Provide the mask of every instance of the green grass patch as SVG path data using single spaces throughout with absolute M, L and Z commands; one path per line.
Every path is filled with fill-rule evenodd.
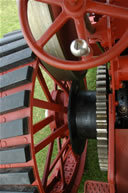
M 16 0 L 0 0 L 0 37 L 1 37 L 5 34 L 12 31 L 19 29 L 20 27 L 18 15 L 18 12 L 16 6 Z

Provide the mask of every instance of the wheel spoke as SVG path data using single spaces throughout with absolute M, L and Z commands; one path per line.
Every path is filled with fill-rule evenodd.
M 43 47 L 54 34 L 65 24 L 68 18 L 65 12 L 63 10 L 57 18 L 56 18 L 52 24 L 48 29 L 37 42 L 37 44 L 41 47 Z
M 75 25 L 78 37 L 80 39 L 86 40 L 87 43 L 88 41 L 87 30 L 85 22 L 85 18 L 83 17 L 78 18 L 80 19 L 75 19 Z M 81 60 L 85 61 L 86 60 L 86 56 L 82 56 L 81 59 Z
M 64 91 L 67 96 L 69 96 L 69 91 L 62 82 L 59 81 L 55 79 L 43 65 L 44 64 L 40 63 L 41 66 L 45 71 L 51 78 L 51 80 L 52 78 L 54 82 Z
M 52 116 L 50 116 L 37 123 L 33 126 L 33 134 L 35 134 L 36 133 L 49 124 L 54 120 L 54 117 Z
M 53 162 L 50 168 L 49 173 L 51 172 L 60 158 L 67 147 L 68 147 L 70 139 L 68 139 L 64 145 L 61 150 L 58 154 L 56 158 Z
M 123 7 L 118 6 L 110 4 L 108 4 L 97 2 L 93 2 L 91 1 L 90 5 L 88 2 L 87 11 L 89 12 L 93 12 L 97 14 L 100 14 L 109 16 L 118 18 L 123 19 L 128 19 L 128 9 Z
M 43 3 L 45 3 L 55 5 L 62 6 L 62 0 L 35 0 Z
M 60 161 L 60 171 L 63 185 L 64 188 L 65 185 L 65 181 L 64 168 L 63 158 L 61 154 Z M 62 148 L 61 145 L 61 141 L 59 137 L 57 140 L 58 148 L 58 152 L 60 152 Z
M 39 67 L 38 69 L 37 76 L 41 86 L 48 101 L 51 102 L 52 102 L 52 98 L 46 83 L 42 73 Z
M 34 98 L 33 100 L 33 104 L 35 107 L 51 110 L 57 112 L 62 112 L 67 113 L 67 107 L 65 107 L 59 104 L 51 103 L 38 99 Z
M 42 184 L 45 190 L 47 184 L 47 180 L 48 178 L 50 165 L 52 156 L 54 142 L 53 142 L 51 143 L 50 143 L 47 155 L 46 164 L 45 162 L 44 172 L 42 180 Z
M 56 130 L 46 138 L 42 141 L 36 145 L 35 146 L 35 153 L 37 153 L 50 143 L 52 143 L 56 138 L 60 136 L 68 129 L 67 125 L 63 125 L 62 127 L 58 128 L 56 129 L 58 130 Z
M 87 41 L 88 43 L 87 32 L 87 31 L 84 17 L 79 17 L 81 18 L 75 19 L 75 25 L 77 33 L 79 39 L 83 39 Z

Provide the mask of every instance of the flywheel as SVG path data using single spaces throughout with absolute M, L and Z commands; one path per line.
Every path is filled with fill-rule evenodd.
M 48 4 L 33 0 L 29 0 L 28 3 L 28 7 L 27 11 L 29 26 L 31 30 L 32 34 L 35 39 L 35 41 L 38 41 L 41 37 L 53 23 L 60 11 L 60 9 L 56 7 L 48 5 Z M 71 43 L 76 37 L 75 30 L 73 32 L 74 27 L 72 23 L 73 22 L 69 22 L 61 29 L 59 33 L 55 34 L 47 43 L 44 49 L 48 53 L 53 56 L 57 58 L 60 58 L 64 60 L 67 59 L 71 60 L 72 59 L 78 60 L 77 57 L 74 58 L 70 51 L 69 46 Z M 46 64 L 43 60 L 43 64 L 47 69 L 56 79 L 61 80 L 76 80 L 84 76 L 85 75 L 84 70 L 82 73 L 78 72 L 71 71 L 65 70 L 61 70 L 52 66 L 47 63 Z M 20 0 L 17 0 L 17 4 L 19 5 Z M 69 34 L 67 37 L 67 33 Z

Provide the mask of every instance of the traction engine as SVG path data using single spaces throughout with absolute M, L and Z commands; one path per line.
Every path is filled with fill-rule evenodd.
M 0 193 L 77 193 L 84 169 L 88 144 L 89 139 L 97 139 L 97 151 L 98 155 L 99 169 L 107 172 L 108 182 L 86 181 L 83 192 L 88 193 L 128 193 L 128 87 L 128 0 L 18 0 L 17 3 L 19 14 L 21 29 L 7 34 L 0 40 Z M 91 90 L 88 85 L 87 78 L 89 70 L 95 67 L 96 73 L 96 90 Z

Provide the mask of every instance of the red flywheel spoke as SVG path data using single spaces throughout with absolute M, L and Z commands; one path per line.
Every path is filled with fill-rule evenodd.
M 42 47 L 43 47 L 54 34 L 65 24 L 68 18 L 65 12 L 63 10 L 58 17 L 57 17 L 53 23 L 48 29 L 37 42 L 38 45 Z
M 75 19 L 75 25 L 77 33 L 79 39 L 83 39 L 87 41 L 88 41 L 87 34 L 86 25 L 85 24 L 85 20 L 83 16 L 82 17 Z
M 97 2 L 90 1 L 92 2 L 88 4 L 87 9 L 89 12 L 93 12 L 97 14 L 105 15 L 117 18 L 124 19 L 128 20 L 128 9 L 124 7 L 116 6 L 117 5 L 108 4 Z

